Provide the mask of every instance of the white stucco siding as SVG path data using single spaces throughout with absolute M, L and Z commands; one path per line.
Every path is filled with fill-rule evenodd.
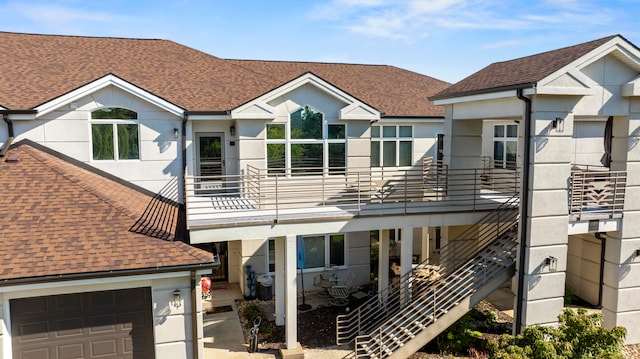
M 276 119 L 288 119 L 289 114 L 295 111 L 302 106 L 308 105 L 323 113 L 325 121 L 329 123 L 338 123 L 339 111 L 348 104 L 338 100 L 317 87 L 310 84 L 306 84 L 291 91 L 280 97 L 269 102 L 269 105 L 273 106 L 276 110 Z
M 515 97 L 511 97 L 505 98 L 496 99 L 465 103 L 458 103 L 451 105 L 451 114 L 454 119 L 477 119 L 492 118 L 496 119 L 503 118 L 521 118 L 523 111 L 523 103 Z
M 577 296 L 593 305 L 597 305 L 599 298 L 600 263 L 601 243 L 599 240 L 595 239 L 593 235 L 584 234 L 582 235 L 569 236 L 568 241 L 567 270 L 567 285 L 576 297 Z
M 181 118 L 158 108 L 125 91 L 109 86 L 48 113 L 34 120 L 13 120 L 16 140 L 27 139 L 34 141 L 61 153 L 105 171 L 113 175 L 157 193 L 169 183 L 173 186 L 177 186 L 177 180 L 181 174 L 181 147 L 179 139 L 174 138 L 174 129 L 181 129 Z M 139 160 L 118 160 L 100 161 L 92 160 L 91 129 L 91 112 L 102 107 L 122 107 L 137 112 L 139 128 Z
M 603 141 L 606 118 L 596 119 L 598 120 L 586 121 L 574 120 L 573 139 L 573 155 L 572 164 L 585 165 L 602 166 L 600 160 L 604 152 L 604 143 Z

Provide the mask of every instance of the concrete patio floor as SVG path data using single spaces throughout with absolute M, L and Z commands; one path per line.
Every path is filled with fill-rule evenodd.
M 244 298 L 237 283 L 213 285 L 213 299 L 203 300 L 203 309 L 231 305 L 232 311 L 210 314 L 204 314 L 203 318 L 204 336 L 204 359 L 210 359 L 226 358 L 231 359 L 255 359 L 280 358 L 274 351 L 249 353 L 242 329 L 237 307 L 236 300 Z M 492 305 L 513 317 L 513 294 L 509 288 L 503 286 L 490 295 L 487 299 Z M 306 359 L 335 359 L 342 358 L 351 352 L 349 350 L 337 346 L 322 348 L 304 348 L 304 355 Z M 313 307 L 327 304 L 328 298 L 322 298 L 315 295 L 308 295 L 305 302 Z M 272 311 L 266 315 L 275 315 Z
M 231 306 L 232 311 L 203 315 L 204 341 L 204 359 L 210 359 L 267 359 L 280 358 L 274 351 L 249 353 L 249 347 L 245 340 L 235 300 L 243 298 L 237 283 L 217 285 L 213 285 L 213 299 L 203 300 L 203 309 L 226 306 Z M 336 347 L 323 348 L 304 348 L 304 355 L 305 359 L 335 359 L 342 358 L 351 351 Z M 320 298 L 316 296 L 308 296 L 306 302 L 314 307 L 320 304 L 327 304 L 319 301 L 328 301 L 328 298 Z M 272 311 L 266 315 L 274 315 Z

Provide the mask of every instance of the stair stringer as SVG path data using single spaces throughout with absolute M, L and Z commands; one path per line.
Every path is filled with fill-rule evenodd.
M 453 308 L 434 322 L 430 324 L 421 332 L 412 339 L 404 343 L 404 345 L 394 351 L 394 353 L 387 358 L 394 359 L 401 359 L 406 358 L 413 354 L 461 318 L 467 313 L 476 305 L 494 291 L 499 288 L 512 278 L 515 273 L 515 264 L 513 264 L 504 271 L 496 275 L 484 285 L 462 300 Z

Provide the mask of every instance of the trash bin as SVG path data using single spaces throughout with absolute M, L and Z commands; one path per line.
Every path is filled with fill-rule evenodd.
M 267 274 L 259 275 L 256 280 L 258 284 L 258 296 L 257 294 L 258 299 L 264 301 L 272 299 L 272 290 L 273 280 L 271 276 Z

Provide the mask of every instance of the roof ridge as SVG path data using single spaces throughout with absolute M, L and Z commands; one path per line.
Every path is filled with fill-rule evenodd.
M 496 64 L 501 64 L 539 56 L 556 52 L 565 51 L 574 48 L 579 47 L 598 42 L 603 42 L 608 41 L 621 35 L 617 34 L 615 35 L 611 35 L 601 38 L 580 43 L 566 46 L 541 52 L 523 56 L 516 58 L 511 59 L 502 61 L 498 61 L 490 64 L 489 66 Z
M 364 66 L 379 67 L 396 67 L 391 65 L 385 64 L 365 64 L 361 63 L 341 62 L 320 61 L 300 60 L 270 60 L 248 59 L 242 59 L 224 58 L 220 58 L 223 60 L 243 62 L 265 62 L 280 63 L 303 64 L 309 64 L 332 65 L 339 65 L 356 66 L 360 67 Z
M 101 39 L 112 39 L 127 40 L 160 41 L 167 41 L 174 42 L 168 39 L 156 38 L 145 38 L 127 37 L 109 36 L 87 35 L 72 35 L 58 34 L 36 33 L 19 32 L 11 31 L 0 31 L 0 34 L 16 35 L 35 36 L 42 36 L 64 38 L 78 38 Z

